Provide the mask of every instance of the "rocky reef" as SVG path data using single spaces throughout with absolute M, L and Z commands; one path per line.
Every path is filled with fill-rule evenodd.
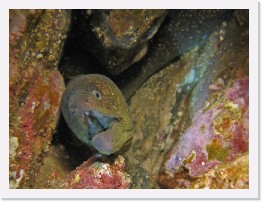
M 196 46 L 186 53 L 176 62 L 169 65 L 159 72 L 155 74 L 139 88 L 130 101 L 130 110 L 133 117 L 135 131 L 132 145 L 125 155 L 127 162 L 127 168 L 133 177 L 132 188 L 191 188 L 198 185 L 191 185 L 193 179 L 201 177 L 212 168 L 218 165 L 232 161 L 240 155 L 248 151 L 248 53 L 247 26 L 239 26 L 237 19 L 230 22 L 223 22 L 219 28 L 213 32 L 205 43 Z M 241 105 L 234 103 L 233 100 L 241 100 Z M 248 187 L 244 182 L 243 187 Z M 241 176 L 241 171 L 237 174 Z M 179 180 L 184 181 L 179 184 Z
M 72 10 L 10 10 L 9 93 L 10 102 L 9 137 L 9 170 L 10 188 L 72 189 L 111 188 L 117 189 L 128 188 L 195 188 L 236 188 L 249 188 L 249 29 L 248 10 Z M 122 92 L 127 101 L 133 124 L 133 137 L 130 147 L 121 153 L 105 156 L 92 151 L 76 137 L 67 125 L 60 111 L 61 99 L 68 83 L 75 75 L 94 74 L 103 74 L 113 80 Z
M 129 10 L 119 10 L 92 10 L 90 13 L 91 36 L 93 40 L 87 40 L 86 42 L 87 46 L 92 48 L 95 53 L 94 56 L 109 70 L 111 74 L 117 75 L 126 69 L 134 63 L 142 59 L 146 55 L 148 48 L 148 42 L 158 30 L 166 16 L 167 12 L 166 10 L 153 9 Z
M 216 100 L 208 100 L 205 107 L 196 114 L 192 122 L 192 126 L 188 128 L 177 143 L 174 150 L 165 164 L 165 174 L 161 174 L 160 179 L 160 183 L 170 188 L 193 188 L 198 186 L 199 180 L 195 185 L 195 180 L 209 172 L 209 170 L 219 165 L 234 161 L 238 157 L 248 152 L 249 135 L 248 112 L 248 98 L 249 94 L 248 91 L 248 78 L 243 78 L 233 82 L 232 86 L 231 86 L 219 95 L 217 93 L 209 95 L 213 98 L 216 97 Z M 248 171 L 247 167 L 242 167 L 238 171 L 234 173 L 234 177 L 243 177 L 243 188 L 248 188 L 248 175 L 242 176 L 243 169 Z M 231 183 L 228 187 L 224 184 L 225 188 L 235 187 L 238 183 L 236 179 L 235 184 Z M 217 187 L 213 183 L 209 182 L 206 186 Z M 230 165 L 235 169 L 237 165 Z
M 10 49 L 9 56 L 10 60 L 9 75 L 9 86 L 10 110 L 9 129 L 10 133 L 9 138 L 10 156 L 10 188 L 30 188 L 34 182 L 36 174 L 41 166 L 42 155 L 47 151 L 52 139 L 60 114 L 60 101 L 65 87 L 63 77 L 57 69 L 62 50 L 63 45 L 70 23 L 70 12 L 65 10 L 10 10 Z
M 122 156 L 118 156 L 111 164 L 103 162 L 95 161 L 96 157 L 92 157 L 74 170 L 64 179 L 60 185 L 61 188 L 82 189 L 109 189 L 107 188 L 116 189 L 120 189 L 129 188 L 131 183 L 131 176 L 122 170 L 125 168 L 125 160 Z

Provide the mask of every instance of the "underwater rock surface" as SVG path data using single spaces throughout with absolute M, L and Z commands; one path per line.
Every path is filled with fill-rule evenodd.
M 249 98 L 249 45 L 248 10 L 170 10 L 160 26 L 158 19 L 155 25 L 152 20 L 145 28 L 142 22 L 120 26 L 126 19 L 122 15 L 133 16 L 132 12 L 85 10 L 85 15 L 79 14 L 77 9 L 72 16 L 69 10 L 10 10 L 10 154 L 10 188 L 148 188 L 249 188 Z M 65 89 L 64 80 L 69 81 L 72 76 L 91 73 L 106 75 L 116 83 L 128 101 L 130 114 L 134 124 L 134 134 L 130 149 L 121 156 L 112 155 L 101 157 L 101 154 L 95 154 L 75 137 L 60 114 L 61 97 Z M 111 34 L 118 35 L 120 46 L 131 47 L 132 57 L 138 54 L 140 61 L 131 60 L 135 63 L 116 76 L 112 76 L 98 59 L 98 53 L 88 46 L 83 47 L 83 40 L 87 40 L 79 30 L 93 27 L 89 23 L 92 15 L 99 17 L 91 23 L 113 23 L 110 32 L 105 31 L 95 33 L 106 33 L 99 43 L 113 39 Z M 75 17 L 85 16 L 88 20 L 78 25 Z M 136 38 L 140 44 L 149 43 L 149 49 L 145 51 L 141 45 L 137 47 Z M 101 114 L 94 112 L 95 116 L 88 117 L 93 121 L 99 120 Z M 137 34 L 133 29 L 129 30 L 128 26 L 142 28 Z M 113 42 L 104 44 L 111 50 Z M 156 34 L 151 40 L 148 31 Z M 156 13 L 157 18 L 165 14 Z M 138 15 L 146 14 L 141 10 Z M 70 26 L 71 19 L 75 23 Z M 132 40 L 125 40 L 127 36 Z
M 210 170 L 191 184 L 191 188 L 199 188 L 220 189 L 248 189 L 249 187 L 249 158 L 248 154 L 244 154 L 244 155 L 238 157 L 234 160 L 229 163 L 225 164 L 219 165 Z
M 92 157 L 85 162 L 69 174 L 67 176 L 63 181 L 60 186 L 60 188 L 71 189 L 125 189 L 130 187 L 131 182 L 131 176 L 122 170 L 125 168 L 125 159 L 119 155 L 112 164 L 98 161 L 96 157 Z
M 62 10 L 10 10 L 10 50 L 9 54 L 10 64 L 9 71 L 10 75 L 9 79 L 10 117 L 9 129 L 10 133 L 10 152 L 9 156 L 10 162 L 9 168 L 10 188 L 28 188 L 32 187 L 34 180 L 41 165 L 42 154 L 48 150 L 59 116 L 60 101 L 64 90 L 64 80 L 57 68 L 66 34 L 68 30 L 70 21 L 70 11 Z
M 130 98 L 142 84 L 154 74 L 171 63 L 178 60 L 185 53 L 196 46 L 207 42 L 211 34 L 220 27 L 223 22 L 226 23 L 231 21 L 233 17 L 233 10 L 220 10 L 214 9 L 208 10 L 199 10 L 195 9 L 189 10 L 184 10 L 170 9 L 165 20 L 162 24 L 159 30 L 150 42 L 147 55 L 140 61 L 136 63 L 122 73 L 125 80 L 120 88 L 128 101 Z
M 89 37 L 85 40 L 87 45 L 92 49 L 95 57 L 108 69 L 111 74 L 116 75 L 120 73 L 134 63 L 142 59 L 147 52 L 148 46 L 148 40 L 152 38 L 165 18 L 167 13 L 167 10 L 149 9 L 132 10 L 118 9 L 111 10 L 89 10 L 90 14 L 91 41 Z
M 248 78 L 243 78 L 229 83 L 229 87 L 223 92 L 221 94 L 211 95 L 211 99 L 215 96 L 218 99 L 212 103 L 208 102 L 207 106 L 197 114 L 195 116 L 193 120 L 192 125 L 182 136 L 181 140 L 177 144 L 169 159 L 165 162 L 165 174 L 160 177 L 160 182 L 170 188 L 192 188 L 191 181 L 195 178 L 202 176 L 215 166 L 227 163 L 236 159 L 240 155 L 248 152 L 249 135 L 248 112 L 249 85 Z M 241 176 L 242 172 L 235 173 L 235 176 Z M 246 187 L 246 182 L 242 185 Z M 248 169 L 248 166 L 242 169 Z
M 72 168 L 68 162 L 70 161 L 69 157 L 65 150 L 64 146 L 60 144 L 61 145 L 50 145 L 49 149 L 45 154 L 42 160 L 42 164 L 32 186 L 33 189 L 54 189 L 59 187 L 62 182 L 62 180 L 75 168 Z
M 223 22 L 210 36 L 206 43 L 198 45 L 182 56 L 179 61 L 168 66 L 150 78 L 135 94 L 130 101 L 130 111 L 133 116 L 135 134 L 130 150 L 124 155 L 127 160 L 127 169 L 133 178 L 133 188 L 185 188 L 190 187 L 191 178 L 199 177 L 216 165 L 233 161 L 237 156 L 248 151 L 248 73 L 248 28 L 246 24 L 239 27 L 238 20 L 233 20 L 229 23 Z M 203 149 L 203 141 L 210 139 L 213 118 L 225 133 L 226 138 L 222 135 L 208 145 L 209 155 Z M 190 168 L 185 166 L 176 176 L 172 177 L 173 173 L 178 170 L 175 163 L 179 159 L 179 165 L 183 164 L 185 160 L 192 161 L 191 174 L 186 174 Z M 224 109 L 211 109 L 199 115 L 199 111 L 208 103 Z M 231 110 L 230 105 L 232 99 L 241 100 L 245 106 L 231 104 L 237 108 Z M 194 137 L 196 130 L 200 134 L 204 131 L 209 134 L 206 137 L 199 135 L 199 140 Z M 188 152 L 187 156 L 180 156 L 179 150 Z M 220 93 L 228 85 L 228 90 L 226 95 Z M 202 120 L 211 123 L 201 127 Z M 231 97 L 226 106 L 226 100 L 229 93 Z M 201 171 L 196 169 L 199 165 L 205 168 Z M 180 185 L 178 182 L 180 178 L 184 181 Z M 209 158 L 216 160 L 203 161 Z M 236 89 L 240 93 L 237 97 Z M 169 159 L 166 164 L 164 159 Z M 228 145 L 227 149 L 222 145 Z M 186 129 L 191 125 L 191 129 Z M 221 161 L 216 161 L 217 157 Z
M 101 189 L 107 188 L 114 189 L 123 189 L 129 188 L 132 182 L 131 176 L 125 172 L 125 159 L 120 155 L 113 158 L 101 158 L 96 155 L 92 156 L 76 168 L 71 166 L 68 162 L 72 160 L 66 152 L 64 146 L 60 145 L 52 145 L 46 155 L 43 159 L 43 165 L 42 165 L 35 182 L 33 188 L 50 189 L 62 188 L 65 189 Z

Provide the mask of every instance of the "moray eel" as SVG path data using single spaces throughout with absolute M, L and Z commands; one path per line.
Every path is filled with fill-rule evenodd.
M 121 151 L 130 145 L 133 134 L 133 124 L 129 116 L 128 107 L 126 102 L 119 88 L 108 78 L 104 76 L 96 74 L 90 74 L 88 75 L 81 75 L 73 78 L 69 83 L 63 95 L 61 109 L 66 122 L 69 127 L 76 136 L 85 144 L 103 154 L 108 155 Z

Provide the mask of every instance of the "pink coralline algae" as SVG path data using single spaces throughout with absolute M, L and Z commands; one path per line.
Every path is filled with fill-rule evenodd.
M 234 81 L 231 86 L 224 91 L 221 91 L 221 97 L 211 104 L 197 113 L 192 122 L 192 126 L 185 132 L 180 141 L 174 150 L 171 156 L 165 165 L 166 173 L 169 175 L 160 178 L 160 183 L 167 185 L 170 187 L 192 187 L 191 181 L 187 179 L 194 177 L 195 179 L 202 176 L 217 165 L 225 164 L 232 161 L 242 154 L 248 152 L 249 134 L 248 114 L 249 112 L 248 106 L 249 102 L 249 78 L 243 78 Z M 171 180 L 167 178 L 173 176 Z M 186 179 L 185 176 L 189 176 Z
M 249 105 L 249 96 L 248 98 L 249 92 L 249 87 L 248 89 L 249 84 L 249 80 L 248 78 L 244 78 L 236 81 L 231 88 L 230 87 L 226 93 L 226 97 L 231 101 L 236 104 L 240 105 L 243 109 L 248 109 Z
M 9 188 L 32 188 L 41 165 L 43 156 L 50 146 L 53 135 L 55 131 L 60 113 L 60 101 L 65 87 L 63 77 L 57 69 L 63 46 L 70 23 L 70 11 L 64 10 L 14 10 L 10 10 L 9 54 L 9 144 L 10 148 L 9 159 Z M 57 25 L 58 21 L 60 25 Z
M 175 171 L 179 169 L 179 167 L 184 165 L 188 159 L 187 166 L 190 171 L 192 176 L 198 176 L 217 164 L 219 163 L 215 161 L 208 161 L 208 154 L 206 150 L 206 145 L 208 145 L 214 136 L 212 132 L 213 131 L 212 122 L 219 112 L 219 110 L 210 110 L 203 113 L 199 113 L 195 118 L 193 126 L 189 128 L 182 138 L 178 146 L 178 149 L 174 156 L 173 154 L 170 159 L 166 165 L 169 171 Z
M 123 170 L 125 166 L 125 161 L 122 156 L 118 156 L 112 164 L 108 163 L 101 162 L 96 159 L 96 157 L 92 157 L 70 173 L 66 177 L 61 184 L 61 188 L 74 189 L 125 189 L 130 187 L 131 183 L 131 177 L 125 172 Z
M 12 138 L 16 137 L 19 144 L 17 151 L 16 158 L 10 158 L 10 171 L 16 173 L 14 179 L 19 178 L 21 172 L 24 173 L 18 186 L 24 187 L 31 186 L 35 177 L 35 170 L 38 170 L 39 164 L 38 162 L 41 154 L 48 149 L 53 133 L 55 129 L 59 114 L 59 106 L 64 88 L 63 78 L 58 71 L 45 71 L 45 78 L 39 75 L 35 82 L 35 85 L 29 89 L 29 93 L 24 105 L 16 112 L 20 123 L 15 126 L 10 128 L 10 134 Z

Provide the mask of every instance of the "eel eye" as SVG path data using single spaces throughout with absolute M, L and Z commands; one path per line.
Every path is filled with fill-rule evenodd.
M 101 101 L 101 95 L 98 91 L 94 90 L 93 93 L 99 101 L 100 99 Z

